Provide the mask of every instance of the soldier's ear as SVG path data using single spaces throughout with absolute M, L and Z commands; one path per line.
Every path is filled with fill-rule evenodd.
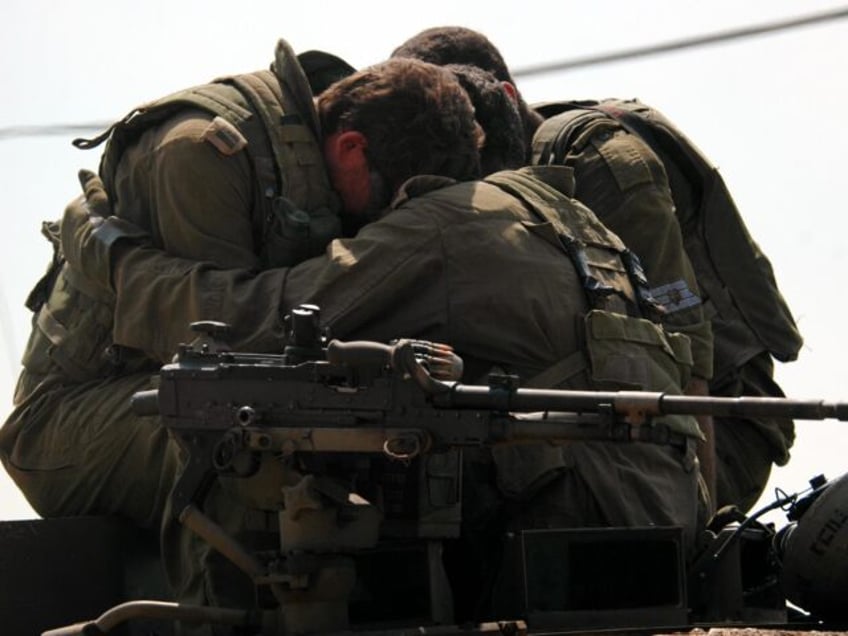
M 340 159 L 346 163 L 351 161 L 358 162 L 365 159 L 365 150 L 368 145 L 367 139 L 363 133 L 353 130 L 339 132 L 335 140 L 336 150 Z
M 501 81 L 501 84 L 504 90 L 513 102 L 517 104 L 518 100 L 518 92 L 514 85 L 510 82 L 506 81 Z
M 367 139 L 362 132 L 352 130 L 330 134 L 324 138 L 324 151 L 325 159 L 331 169 L 349 170 L 366 161 L 365 150 L 368 145 Z

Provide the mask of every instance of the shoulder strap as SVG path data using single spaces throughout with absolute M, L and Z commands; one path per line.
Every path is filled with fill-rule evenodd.
M 566 253 L 576 269 L 592 307 L 659 321 L 661 313 L 660 306 L 651 296 L 639 261 L 609 229 L 588 208 L 549 185 L 535 175 L 545 174 L 539 170 L 550 172 L 551 168 L 524 168 L 520 170 L 494 173 L 483 179 L 523 201 L 532 213 L 555 230 L 561 249 Z M 615 276 L 616 268 L 627 276 Z
M 534 110 L 545 118 L 534 134 L 532 141 L 532 165 L 562 164 L 569 150 L 581 148 L 585 129 L 591 122 L 606 119 L 607 116 L 592 108 L 596 102 L 551 102 L 534 106 Z
M 542 181 L 555 167 L 494 173 L 483 180 L 520 199 L 539 218 L 555 230 L 561 247 L 576 268 L 591 308 L 583 317 L 585 339 L 581 350 L 563 358 L 528 380 L 528 386 L 567 386 L 571 383 L 588 381 L 594 387 L 639 387 L 649 390 L 680 390 L 691 365 L 691 352 L 687 336 L 675 337 L 665 331 L 659 321 L 659 311 L 644 289 L 645 297 L 639 296 L 636 290 L 644 279 L 635 257 L 631 257 L 619 238 L 610 232 L 589 209 Z M 699 433 L 696 423 L 691 417 L 663 417 L 662 425 L 687 436 L 697 437 Z M 653 317 L 645 314 L 653 309 Z
M 631 133 L 641 138 L 662 160 L 665 165 L 671 160 L 687 180 L 688 185 L 693 189 L 693 195 L 699 204 L 704 195 L 703 184 L 710 180 L 717 170 L 703 153 L 678 129 L 668 120 L 657 111 L 636 100 L 623 100 L 609 99 L 598 103 L 595 109 L 612 117 Z

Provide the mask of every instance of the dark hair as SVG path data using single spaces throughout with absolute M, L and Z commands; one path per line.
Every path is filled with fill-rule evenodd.
M 391 57 L 414 58 L 442 66 L 449 64 L 467 64 L 479 67 L 491 73 L 499 80 L 515 83 L 500 52 L 488 38 L 479 32 L 464 27 L 452 26 L 428 28 L 411 37 L 393 51 Z M 534 133 L 544 119 L 532 110 L 518 93 L 518 106 L 525 132 L 526 151 L 525 160 L 530 161 L 530 142 Z
M 403 43 L 392 52 L 391 57 L 402 57 L 418 59 L 442 66 L 449 64 L 459 64 L 476 66 L 490 72 L 499 80 L 514 83 L 507 66 L 499 51 L 485 35 L 467 28 L 446 26 L 425 29 Z
M 516 105 L 504 89 L 502 83 L 492 74 L 476 66 L 451 64 L 444 67 L 454 74 L 468 94 L 475 109 L 475 117 L 485 133 L 485 140 L 480 152 L 481 167 L 484 174 L 489 174 L 498 170 L 519 168 L 525 165 L 525 147 L 524 132 L 520 115 Z
M 327 135 L 346 130 L 355 130 L 364 134 L 368 141 L 366 153 L 370 165 L 393 193 L 407 179 L 420 174 L 429 174 L 449 177 L 459 180 L 468 180 L 480 177 L 479 147 L 483 137 L 468 96 L 451 73 L 443 68 L 413 59 L 394 59 L 369 67 L 335 83 L 320 95 L 317 106 L 322 129 Z

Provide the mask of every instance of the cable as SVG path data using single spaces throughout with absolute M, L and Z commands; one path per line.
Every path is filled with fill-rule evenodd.
M 841 8 L 833 11 L 757 26 L 745 27 L 729 31 L 662 43 L 645 47 L 640 47 L 591 56 L 518 68 L 512 72 L 513 77 L 527 77 L 549 73 L 565 71 L 582 67 L 632 59 L 711 44 L 820 23 L 839 20 L 848 17 L 848 8 Z M 94 122 L 85 124 L 63 124 L 23 126 L 14 126 L 0 129 L 0 140 L 24 137 L 51 136 L 98 132 L 109 127 L 112 122 Z
M 110 126 L 113 122 L 93 122 L 84 124 L 62 124 L 19 126 L 13 126 L 4 128 L 0 128 L 0 140 L 24 137 L 52 136 L 80 134 L 103 131 Z
M 646 47 L 635 48 L 558 62 L 546 63 L 517 69 L 512 72 L 513 77 L 526 77 L 594 65 L 631 59 L 710 44 L 805 26 L 817 23 L 833 21 L 848 17 L 848 8 L 842 8 L 834 11 L 757 26 L 747 27 L 734 30 L 663 43 Z

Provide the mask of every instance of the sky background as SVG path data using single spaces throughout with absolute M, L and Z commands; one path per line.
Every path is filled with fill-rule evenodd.
M 102 122 L 120 118 L 137 104 L 221 75 L 267 68 L 278 37 L 285 37 L 297 52 L 315 48 L 331 51 L 358 67 L 384 60 L 399 43 L 425 27 L 460 24 L 483 32 L 498 46 L 513 70 L 846 8 L 845 3 L 821 0 L 771 0 L 764 2 L 665 0 L 573 2 L 467 2 L 431 0 L 425 3 L 324 1 L 311 3 L 244 0 L 240 3 L 195 0 L 93 1 L 5 0 L 0 11 L 0 77 L 3 83 L 0 130 L 16 126 Z M 616 97 L 637 98 L 662 110 L 719 166 L 753 235 L 767 255 L 807 342 L 797 362 L 777 367 L 777 380 L 791 397 L 848 401 L 844 325 L 848 301 L 845 252 L 848 130 L 844 115 L 848 91 L 848 18 L 695 49 L 516 80 L 527 101 Z M 80 191 L 75 174 L 81 167 L 96 169 L 100 152 L 73 149 L 69 136 L 0 138 L 0 192 L 4 202 L 0 235 L 0 414 L 9 411 L 21 353 L 29 332 L 29 315 L 22 302 L 45 268 L 51 251 L 39 232 L 41 221 L 60 217 L 65 204 Z M 832 479 L 847 471 L 848 423 L 797 422 L 798 436 L 790 465 L 775 471 L 762 504 L 771 500 L 776 486 L 790 492 L 806 488 L 807 480 L 820 472 Z M 35 513 L 0 469 L 0 520 L 31 518 Z

